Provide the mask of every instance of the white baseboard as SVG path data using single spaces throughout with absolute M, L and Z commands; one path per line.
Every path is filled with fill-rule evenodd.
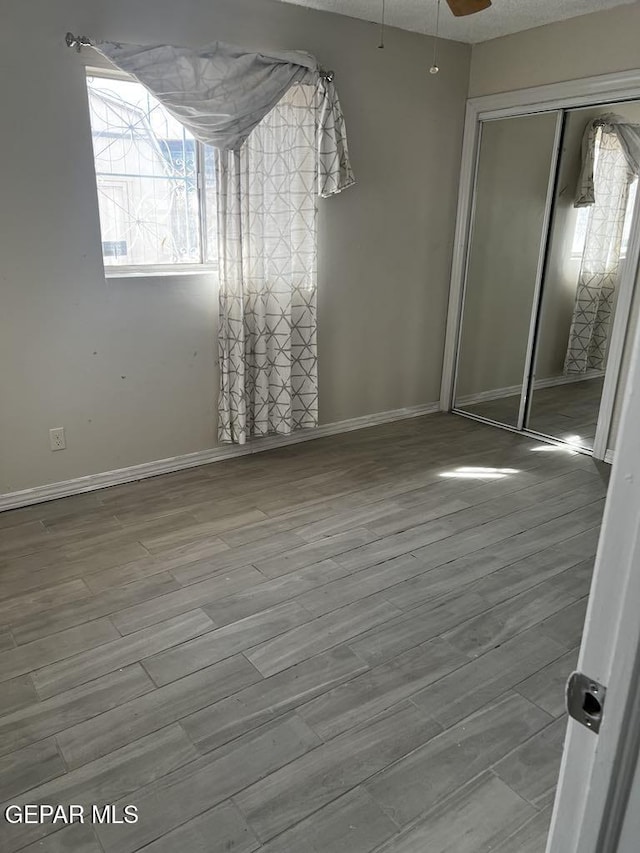
M 477 403 L 486 402 L 521 394 L 522 384 L 505 387 L 471 394 L 456 398 L 454 405 L 456 409 Z
M 459 408 L 463 406 L 481 402 L 486 402 L 504 398 L 520 394 L 522 386 L 518 385 L 510 386 L 477 393 L 458 398 L 455 407 Z M 604 377 L 604 372 L 598 371 L 593 371 L 589 373 L 578 375 L 565 375 L 535 380 L 534 385 L 534 389 L 540 389 L 579 382 Z
M 252 440 L 244 445 L 225 445 L 207 450 L 164 459 L 106 472 L 95 474 L 0 495 L 0 512 L 122 484 L 163 474 L 282 447 L 337 434 L 438 412 L 440 407 L 438 402 L 412 406 L 327 424 L 293 433 L 287 436 L 271 436 Z
M 604 371 L 592 371 L 585 374 L 575 375 L 571 374 L 536 380 L 534 383 L 534 389 L 552 387 L 560 385 L 571 384 L 578 382 L 591 380 L 598 378 L 602 378 L 606 375 Z

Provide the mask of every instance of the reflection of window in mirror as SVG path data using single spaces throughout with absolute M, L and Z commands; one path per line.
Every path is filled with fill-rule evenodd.
M 576 221 L 571 251 L 572 258 L 581 258 L 584 251 L 586 239 L 588 221 L 591 207 L 582 207 L 577 210 Z M 638 184 L 637 178 L 630 184 L 622 236 L 620 259 L 625 259 L 630 235 L 637 190 Z

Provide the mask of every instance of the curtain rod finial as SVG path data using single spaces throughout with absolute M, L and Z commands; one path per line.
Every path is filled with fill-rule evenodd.
M 70 48 L 75 47 L 76 51 L 80 53 L 82 46 L 92 46 L 92 43 L 90 39 L 84 36 L 75 36 L 72 32 L 67 32 L 65 38 L 66 45 Z

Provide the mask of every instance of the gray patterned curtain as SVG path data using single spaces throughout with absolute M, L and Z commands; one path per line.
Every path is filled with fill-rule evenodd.
M 318 106 L 317 87 L 302 84 L 294 86 L 255 129 L 239 151 L 218 151 L 219 218 L 218 232 L 223 251 L 220 266 L 220 326 L 219 347 L 221 378 L 219 409 L 221 440 L 242 442 L 249 436 L 281 434 L 316 425 L 318 408 L 316 330 L 316 230 L 317 210 L 316 117 Z
M 317 218 L 318 196 L 328 197 L 353 184 L 342 114 L 333 83 L 319 75 L 308 82 L 294 84 L 272 110 L 258 123 L 239 150 L 217 150 L 219 281 L 219 363 L 220 367 L 219 440 L 243 444 L 248 438 L 275 434 L 286 435 L 296 430 L 318 425 L 317 338 Z
M 584 252 L 582 259 L 567 352 L 564 367 L 564 374 L 583 374 L 590 370 L 603 370 L 605 366 L 619 271 L 622 240 L 630 183 L 634 176 L 634 171 L 616 130 L 611 124 L 599 120 L 588 127 L 585 137 L 587 146 L 583 149 L 583 170 L 580 178 L 576 206 L 590 206 Z
M 282 434 L 317 425 L 318 413 L 316 322 L 317 235 L 316 226 L 318 197 L 327 197 L 353 185 L 344 121 L 332 76 L 322 72 L 314 58 L 305 53 L 255 54 L 218 42 L 198 50 L 162 45 L 144 46 L 103 43 L 96 46 L 115 64 L 139 80 L 198 139 L 217 148 L 217 201 L 220 322 L 218 343 L 220 368 L 219 439 L 226 442 L 244 443 L 248 437 Z

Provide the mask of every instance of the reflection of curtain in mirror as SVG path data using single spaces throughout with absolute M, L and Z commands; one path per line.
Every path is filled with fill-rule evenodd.
M 617 133 L 606 126 L 598 129 L 595 139 L 596 146 L 594 176 L 595 200 L 590 208 L 586 236 L 564 369 L 565 374 L 580 374 L 592 369 L 604 370 L 619 269 L 622 239 L 630 182 L 633 176 Z

